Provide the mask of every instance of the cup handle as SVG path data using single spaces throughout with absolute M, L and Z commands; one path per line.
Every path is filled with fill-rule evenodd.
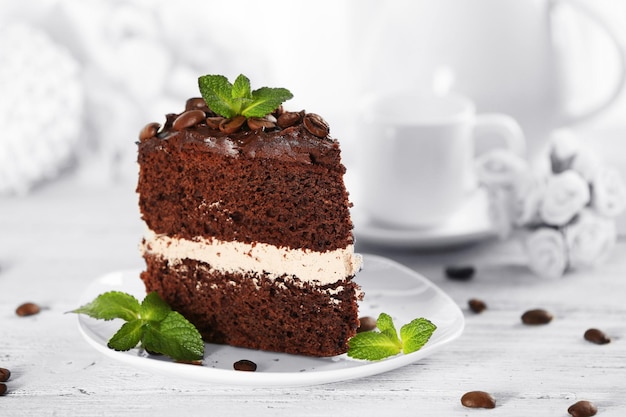
M 477 115 L 474 126 L 474 137 L 475 157 L 495 147 L 505 147 L 520 156 L 524 157 L 526 152 L 526 141 L 522 129 L 515 119 L 505 114 L 489 113 Z
M 552 10 L 560 3 L 569 5 L 575 10 L 585 16 L 607 35 L 609 40 L 617 54 L 619 62 L 619 74 L 610 94 L 604 98 L 604 100 L 592 107 L 578 113 L 565 113 L 562 117 L 560 121 L 561 126 L 572 125 L 591 118 L 602 112 L 615 102 L 619 98 L 626 83 L 626 48 L 609 24 L 597 13 L 582 2 L 577 0 L 552 0 L 551 4 Z

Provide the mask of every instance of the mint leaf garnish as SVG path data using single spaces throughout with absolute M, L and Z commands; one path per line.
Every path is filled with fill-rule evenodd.
M 418 318 L 401 327 L 400 332 L 400 336 L 402 340 L 403 350 L 405 354 L 411 353 L 420 349 L 424 346 L 436 329 L 436 326 L 428 320 L 424 318 Z
M 401 352 L 408 354 L 416 351 L 422 348 L 427 342 L 436 329 L 436 325 L 424 318 L 418 318 L 401 327 L 399 338 L 391 317 L 385 313 L 381 313 L 377 320 L 377 329 L 366 332 L 358 333 L 349 340 L 349 348 L 347 354 L 351 358 L 375 361 L 399 354 Z
M 378 332 L 370 331 L 356 334 L 355 336 L 350 339 L 349 344 L 348 356 L 356 359 L 360 359 L 374 361 L 383 359 L 387 357 L 395 355 L 401 352 L 401 347 L 385 334 Z
M 110 348 L 119 351 L 126 351 L 131 349 L 138 345 L 142 338 L 144 322 L 139 319 L 137 319 L 124 323 L 117 333 L 112 336 L 107 345 Z
M 140 309 L 140 314 L 142 319 L 149 321 L 163 321 L 172 310 L 170 306 L 155 292 L 150 292 L 152 293 L 147 294 L 141 304 Z
M 214 112 L 226 118 L 230 118 L 241 115 L 247 118 L 256 117 L 263 117 L 269 114 L 279 107 L 283 102 L 292 98 L 293 96 L 289 90 L 282 88 L 276 88 L 262 87 L 251 92 L 250 80 L 241 73 L 236 79 L 232 85 L 227 78 L 221 75 L 205 75 L 198 78 L 198 84 L 201 94 L 209 108 Z
M 164 320 L 154 323 L 150 323 L 146 325 L 146 330 L 144 335 L 143 344 L 146 349 L 154 352 L 161 353 L 179 360 L 196 360 L 203 357 L 204 351 L 204 344 L 196 328 L 179 313 L 175 311 L 171 311 Z
M 146 350 L 166 355 L 176 360 L 185 361 L 193 361 L 202 359 L 204 355 L 204 343 L 200 334 L 193 324 L 179 313 L 175 311 L 155 292 L 148 293 L 140 305 L 136 298 L 128 294 L 114 291 L 101 294 L 91 302 L 69 312 L 80 314 L 85 314 L 93 318 L 108 320 L 117 318 L 127 321 L 121 327 L 111 338 L 107 344 L 109 348 L 119 351 L 126 351 L 134 348 L 141 343 Z
M 70 312 L 81 314 L 85 314 L 96 319 L 111 320 L 117 318 L 122 319 L 126 321 L 130 321 L 139 317 L 140 304 L 136 298 L 131 295 L 124 293 L 115 291 L 111 291 L 100 295 L 91 302 Z

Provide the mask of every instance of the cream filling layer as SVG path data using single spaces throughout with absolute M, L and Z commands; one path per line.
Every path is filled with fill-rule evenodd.
M 147 230 L 142 245 L 142 252 L 159 255 L 171 262 L 178 263 L 183 259 L 190 259 L 210 264 L 213 269 L 229 272 L 236 272 L 245 273 L 250 271 L 268 274 L 270 278 L 275 278 L 285 275 L 293 275 L 306 282 L 316 285 L 322 285 L 331 284 L 354 275 L 360 270 L 362 263 L 362 257 L 354 252 L 353 244 L 341 249 L 324 252 L 318 252 L 305 249 L 289 249 L 263 243 L 250 244 L 238 242 L 228 242 L 215 239 L 196 238 L 192 240 L 182 239 L 175 239 L 165 235 L 159 235 L 151 230 Z

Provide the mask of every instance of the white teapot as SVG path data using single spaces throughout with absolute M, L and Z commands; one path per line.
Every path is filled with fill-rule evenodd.
M 510 114 L 520 123 L 527 139 L 529 157 L 534 157 L 544 145 L 548 136 L 552 130 L 588 119 L 609 107 L 620 94 L 626 80 L 626 52 L 609 26 L 596 14 L 576 0 L 396 0 L 392 2 L 359 2 L 354 5 L 354 50 L 359 71 L 358 90 L 364 94 L 375 93 L 377 89 L 425 89 L 439 67 L 448 67 L 454 75 L 454 90 L 470 97 L 475 101 L 480 112 L 496 112 Z M 568 49 L 582 47 L 559 38 L 559 20 L 553 18 L 562 5 L 587 18 L 608 35 L 607 39 L 614 45 L 619 68 L 606 71 L 603 82 L 611 89 L 601 101 L 587 104 L 579 111 L 572 111 L 572 88 L 566 84 L 571 72 L 580 69 L 568 67 L 564 58 Z M 580 65 L 592 67 L 595 63 L 585 59 Z M 588 85 L 579 85 L 576 90 L 589 89 Z

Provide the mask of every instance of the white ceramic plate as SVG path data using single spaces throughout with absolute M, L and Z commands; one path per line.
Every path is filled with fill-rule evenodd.
M 442 248 L 462 245 L 475 242 L 496 236 L 496 232 L 489 215 L 487 194 L 483 189 L 479 189 L 469 197 L 465 204 L 443 224 L 437 226 L 426 228 L 403 229 L 386 227 L 373 221 L 357 210 L 353 210 L 352 217 L 355 227 L 355 235 L 359 242 L 363 242 L 386 246 L 410 248 Z
M 244 386 L 273 386 L 278 387 L 301 386 L 335 382 L 379 374 L 410 364 L 435 352 L 462 333 L 464 326 L 464 315 L 453 300 L 423 276 L 391 260 L 373 255 L 364 255 L 364 267 L 356 278 L 366 295 L 360 305 L 360 315 L 376 317 L 381 311 L 392 315 L 397 328 L 417 317 L 426 317 L 438 327 L 431 338 L 421 350 L 407 355 L 399 355 L 376 362 L 353 360 L 345 355 L 329 358 L 314 358 L 303 356 L 259 351 L 220 345 L 206 344 L 205 355 L 202 366 L 176 363 L 164 357 L 149 356 L 141 349 L 133 349 L 127 352 L 118 352 L 107 348 L 107 342 L 122 324 L 120 320 L 108 321 L 96 320 L 84 315 L 78 315 L 79 329 L 88 342 L 103 354 L 145 370 L 205 382 Z M 81 297 L 81 306 L 104 292 L 114 290 L 126 292 L 134 295 L 141 301 L 146 294 L 137 270 L 110 273 L 95 280 Z M 258 365 L 256 372 L 233 371 L 233 363 L 241 359 L 249 359 Z

